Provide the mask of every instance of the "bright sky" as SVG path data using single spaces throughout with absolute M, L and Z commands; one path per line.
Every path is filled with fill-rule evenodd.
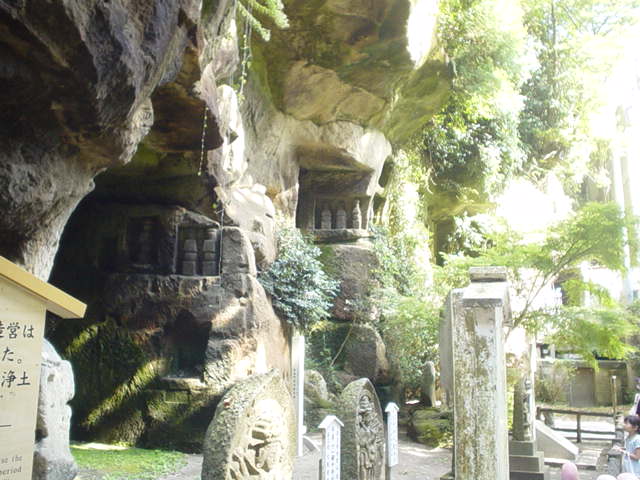
M 571 201 L 564 193 L 560 182 L 554 175 L 550 174 L 543 192 L 525 179 L 519 179 L 512 181 L 506 190 L 497 200 L 496 215 L 504 218 L 513 229 L 524 234 L 534 234 L 542 231 L 547 227 L 565 218 L 571 211 Z
M 591 118 L 596 134 L 615 139 L 613 145 L 620 155 L 626 153 L 629 163 L 632 196 L 636 214 L 640 214 L 640 188 L 634 184 L 640 177 L 640 51 L 637 47 L 640 43 L 640 28 L 629 32 L 628 38 L 621 42 L 627 47 L 618 65 L 614 68 L 603 92 L 605 106 Z M 523 233 L 532 233 L 543 229 L 550 224 L 562 219 L 570 212 L 571 202 L 564 194 L 558 180 L 552 175 L 543 191 L 524 180 L 515 180 L 497 200 L 497 215 L 504 217 L 514 229 Z M 616 110 L 620 107 L 625 110 L 630 124 L 624 132 L 616 130 Z

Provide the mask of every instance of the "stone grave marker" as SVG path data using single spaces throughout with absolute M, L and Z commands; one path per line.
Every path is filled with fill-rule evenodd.
M 384 432 L 383 417 L 378 398 L 371 382 L 366 377 L 352 382 L 345 388 L 340 397 L 339 406 L 339 416 L 344 423 L 342 438 L 341 476 L 345 479 L 354 480 L 382 480 L 383 466 L 385 461 Z
M 41 280 L 4 258 L 0 256 L 0 480 L 31 480 L 32 474 L 41 362 L 46 310 L 50 311 L 63 318 L 81 318 L 84 314 L 86 306 L 82 303 L 49 284 Z
M 253 376 L 237 383 L 224 395 L 217 407 L 215 415 L 206 432 L 203 448 L 202 480 L 280 480 L 293 478 L 293 459 L 295 452 L 295 415 L 291 397 L 279 371 L 272 370 L 267 373 Z
M 452 380 L 452 392 L 454 412 L 454 475 L 457 480 L 508 480 L 509 476 L 506 389 L 506 373 L 503 326 L 510 318 L 509 292 L 505 268 L 501 267 L 470 268 L 471 285 L 461 290 L 452 291 L 449 301 L 449 311 L 452 324 L 448 334 L 451 344 L 446 347 L 451 352 Z
M 318 428 L 323 429 L 323 437 L 322 456 L 320 468 L 320 480 L 340 480 L 340 461 L 341 439 L 341 429 L 344 425 L 338 418 L 332 415 L 328 415 L 321 423 Z
M 385 476 L 387 480 L 391 480 L 391 468 L 398 464 L 398 414 L 399 408 L 395 403 L 391 402 L 387 406 L 385 410 L 387 414 L 387 453 L 386 472 Z
M 513 437 L 509 444 L 509 463 L 511 480 L 542 480 L 546 478 L 543 452 L 537 451 L 536 444 L 535 417 L 535 402 L 534 387 L 535 357 L 536 351 L 534 342 L 527 339 L 527 351 L 522 355 L 517 369 L 519 376 L 514 387 L 513 428 Z

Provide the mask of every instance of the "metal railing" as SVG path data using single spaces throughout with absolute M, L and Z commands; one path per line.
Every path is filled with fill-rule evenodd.
M 615 423 L 615 419 L 612 413 L 603 413 L 599 412 L 564 409 L 559 409 L 543 407 L 537 407 L 536 414 L 536 419 L 541 420 L 543 415 L 552 414 L 576 415 L 576 428 L 560 428 L 549 425 L 553 430 L 562 432 L 575 433 L 577 442 L 581 443 L 583 434 L 598 434 L 600 439 L 613 440 L 616 438 Z M 608 430 L 589 430 L 582 428 L 582 417 L 603 417 L 613 419 L 613 424 L 610 431 Z

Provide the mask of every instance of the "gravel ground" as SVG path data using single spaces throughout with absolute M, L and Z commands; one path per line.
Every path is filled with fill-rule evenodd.
M 451 464 L 451 453 L 450 449 L 430 448 L 413 441 L 401 432 L 399 439 L 399 464 L 392 469 L 391 480 L 436 480 L 449 471 Z M 318 480 L 319 451 L 307 452 L 304 456 L 295 459 L 293 480 Z M 189 455 L 187 465 L 179 471 L 162 477 L 156 480 L 200 480 L 201 476 L 202 460 L 202 455 Z M 578 462 L 595 465 L 600 450 L 611 443 L 602 441 L 583 442 L 581 448 L 583 452 Z M 595 480 L 601 472 L 592 469 L 581 469 L 579 480 Z M 101 478 L 98 472 L 80 472 L 77 480 L 96 480 Z M 549 480 L 559 480 L 560 468 L 549 468 Z M 596 422 L 587 428 L 597 430 L 599 425 L 604 430 L 611 428 L 610 423 L 606 422 Z M 316 433 L 310 436 L 316 445 L 321 446 L 320 435 Z M 562 419 L 559 423 L 570 422 L 570 419 Z

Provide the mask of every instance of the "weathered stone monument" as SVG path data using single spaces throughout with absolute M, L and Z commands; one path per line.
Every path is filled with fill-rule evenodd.
M 69 448 L 69 435 L 71 419 L 71 407 L 67 404 L 73 397 L 75 392 L 74 377 L 70 362 L 62 360 L 50 343 L 45 339 L 43 347 L 42 362 L 40 374 L 41 382 L 38 400 L 38 411 L 36 427 L 36 441 L 33 466 L 32 480 L 69 480 L 76 478 L 77 466 Z
M 384 470 L 384 426 L 381 408 L 374 387 L 368 379 L 362 378 L 347 385 L 340 397 L 338 417 L 344 422 L 344 428 L 342 434 L 342 454 L 341 477 L 345 479 L 356 480 L 382 480 Z
M 4 258 L 0 256 L 0 480 L 31 480 L 36 432 L 36 415 L 38 411 L 38 398 L 41 370 L 42 349 L 46 311 L 50 311 L 63 318 L 79 318 L 84 315 L 85 305 L 56 288 L 25 271 Z M 75 467 L 71 459 L 71 465 L 62 472 L 53 472 L 39 468 L 34 478 L 67 480 L 75 476 Z M 42 437 L 47 433 L 41 430 L 38 437 Z
M 447 309 L 451 325 L 441 337 L 445 349 L 451 355 L 445 355 L 444 362 L 452 367 L 449 371 L 443 367 L 444 376 L 450 376 L 443 382 L 450 386 L 454 413 L 454 477 L 459 480 L 507 480 L 509 476 L 505 356 L 504 351 L 503 326 L 510 320 L 510 308 L 506 269 L 499 267 L 470 268 L 470 285 L 463 289 L 454 290 L 450 295 Z
M 533 342 L 528 342 L 526 351 L 520 358 L 517 368 L 519 375 L 514 387 L 513 431 L 513 437 L 509 444 L 509 456 L 510 478 L 514 480 L 543 480 L 549 476 L 545 472 L 543 452 L 537 451 L 536 444 L 535 417 L 534 372 L 535 368 L 535 348 Z
M 432 361 L 427 361 L 423 367 L 423 373 L 421 379 L 421 396 L 420 400 L 422 404 L 428 407 L 432 407 L 435 406 L 435 389 L 436 375 L 435 366 Z
M 224 396 L 217 407 L 214 419 L 207 430 L 204 441 L 202 480 L 280 480 L 292 478 L 295 449 L 295 415 L 290 394 L 277 370 L 272 370 L 266 374 L 256 375 L 235 384 Z

